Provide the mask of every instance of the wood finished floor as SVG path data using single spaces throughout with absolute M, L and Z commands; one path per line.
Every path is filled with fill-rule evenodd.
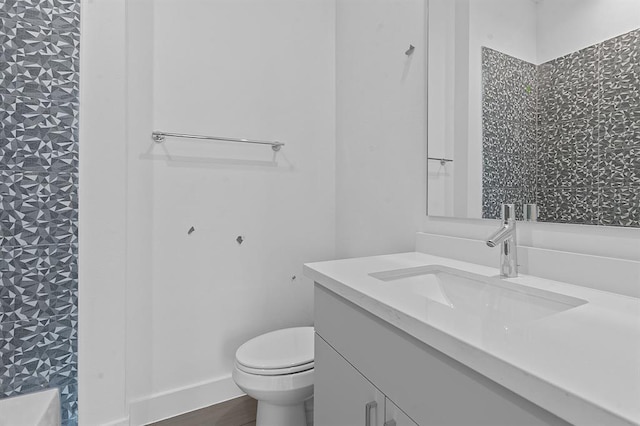
M 218 404 L 178 416 L 151 424 L 150 426 L 255 426 L 257 405 L 257 401 L 247 396 L 243 396 Z

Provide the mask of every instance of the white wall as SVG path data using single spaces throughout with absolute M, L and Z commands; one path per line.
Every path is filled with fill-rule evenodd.
M 152 372 L 153 349 L 152 314 L 155 300 L 154 291 L 153 249 L 155 242 L 153 231 L 154 216 L 153 201 L 154 163 L 141 155 L 151 147 L 149 132 L 153 126 L 154 8 L 155 0 L 127 0 L 126 22 L 127 40 L 124 56 L 127 69 L 127 116 L 126 126 L 127 136 L 127 242 L 126 246 L 127 260 L 127 291 L 125 300 L 127 325 L 126 353 L 127 369 L 126 392 L 130 425 L 142 424 L 158 412 L 147 403 L 152 393 L 154 379 Z M 171 400 L 165 404 L 169 414 L 177 408 Z
M 420 0 L 338 0 L 336 32 L 337 125 L 336 142 L 336 233 L 338 258 L 411 250 L 413 246 L 413 235 L 419 224 L 425 203 L 425 174 L 426 148 L 424 67 L 425 61 L 425 30 L 424 2 Z M 409 58 L 404 54 L 411 44 L 417 48 Z
M 538 21 L 536 30 L 538 39 L 537 56 L 538 63 L 542 63 L 570 53 L 636 29 L 640 27 L 640 2 L 636 0 L 540 0 L 537 6 Z
M 221 401 L 241 393 L 230 378 L 235 348 L 252 336 L 277 328 L 312 323 L 312 283 L 302 277 L 302 263 L 333 258 L 335 249 L 335 54 L 335 4 L 327 0 L 230 1 L 87 0 L 83 6 L 83 103 L 81 287 L 81 424 L 141 424 Z M 175 140 L 154 146 L 149 133 L 155 128 L 171 131 L 281 140 L 287 144 L 276 156 L 269 147 Z M 241 246 L 235 242 L 239 234 L 246 239 Z M 192 225 L 196 232 L 186 235 Z
M 469 0 L 470 12 L 470 30 L 469 34 L 471 46 L 470 53 L 470 62 L 481 71 L 481 47 L 488 47 L 531 63 L 537 63 L 536 51 L 537 43 L 536 37 L 537 11 L 536 2 L 529 0 Z M 475 80 L 479 81 L 481 74 L 473 73 Z
M 79 280 L 79 422 L 84 425 L 98 425 L 126 420 L 125 373 L 125 262 L 126 222 L 125 218 L 126 184 L 126 132 L 124 124 L 126 120 L 126 84 L 124 50 L 126 42 L 125 1 L 107 0 L 86 0 L 82 2 L 81 85 L 80 167 Z
M 429 71 L 427 76 L 428 86 L 428 123 L 432 123 L 428 128 L 428 157 L 454 159 L 454 148 L 465 143 L 456 144 L 456 130 L 464 126 L 456 126 L 456 121 L 461 119 L 456 113 L 456 82 L 468 81 L 468 66 L 464 63 L 456 67 L 459 51 L 456 47 L 462 42 L 468 44 L 468 37 L 462 30 L 468 27 L 468 13 L 464 17 L 457 8 L 461 3 L 457 1 L 443 0 L 431 0 L 429 4 L 428 19 L 428 62 Z M 466 174 L 466 167 L 456 168 L 457 161 L 441 164 L 434 160 L 428 160 L 428 176 L 427 201 L 431 214 L 443 216 L 454 214 L 454 208 L 460 203 L 454 203 L 453 195 L 465 190 L 459 187 L 454 190 L 454 177 L 460 176 L 460 169 Z M 466 206 L 466 194 L 460 194 L 463 199 Z M 466 185 L 466 178 L 458 180 Z
M 326 0 L 224 1 L 166 0 L 153 3 L 153 87 L 146 106 L 131 111 L 153 111 L 152 121 L 145 130 L 144 141 L 132 146 L 133 161 L 146 163 L 153 175 L 146 188 L 149 203 L 150 249 L 152 278 L 146 295 L 151 301 L 136 334 L 145 335 L 147 346 L 135 352 L 148 354 L 145 374 L 132 373 L 137 384 L 130 397 L 137 401 L 132 411 L 134 423 L 147 421 L 221 401 L 211 389 L 225 388 L 227 398 L 238 394 L 230 379 L 235 351 L 244 341 L 269 330 L 313 323 L 312 283 L 302 277 L 302 263 L 334 257 L 335 165 L 334 3 Z M 151 128 L 164 131 L 283 141 L 286 145 L 278 154 L 263 146 L 176 140 L 155 146 L 150 139 Z M 245 242 L 239 246 L 235 237 L 243 235 Z M 152 400 L 162 398 L 162 405 Z

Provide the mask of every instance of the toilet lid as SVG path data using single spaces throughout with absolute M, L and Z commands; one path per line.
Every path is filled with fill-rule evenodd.
M 236 360 L 238 364 L 252 370 L 276 370 L 289 369 L 300 366 L 313 365 L 314 355 L 314 327 L 298 327 L 278 330 L 261 335 L 246 342 L 236 351 Z

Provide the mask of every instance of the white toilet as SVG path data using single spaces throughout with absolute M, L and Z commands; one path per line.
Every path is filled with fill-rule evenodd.
M 314 327 L 297 327 L 270 332 L 251 339 L 237 349 L 233 377 L 239 388 L 258 401 L 256 426 L 306 426 L 305 403 L 313 394 L 314 350 Z

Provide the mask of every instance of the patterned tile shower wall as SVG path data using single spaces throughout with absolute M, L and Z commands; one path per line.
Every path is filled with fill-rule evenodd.
M 0 357 L 0 398 L 57 386 L 61 392 L 64 425 L 77 424 L 77 226 L 79 38 L 80 0 L 1 0 L 0 5 L 0 187 Z
M 482 60 L 483 82 L 483 218 L 500 218 L 500 207 L 502 203 L 522 204 L 535 202 L 535 177 L 537 136 L 536 132 L 537 92 L 536 66 L 532 64 L 487 48 L 483 48 Z
M 507 167 L 516 167 L 513 161 L 506 165 L 493 159 L 491 151 L 485 151 L 483 177 L 483 217 L 490 218 L 498 217 L 499 204 L 505 201 L 518 203 L 533 200 L 539 205 L 540 221 L 620 226 L 640 227 L 640 29 L 628 33 L 537 66 L 532 91 L 536 95 L 535 108 L 537 119 L 530 129 L 535 135 L 535 152 L 536 162 L 526 187 L 514 187 L 501 176 L 511 171 Z M 498 138 L 494 137 L 495 129 L 504 125 L 503 117 L 493 111 L 500 108 L 499 103 L 511 102 L 518 104 L 506 108 L 518 110 L 529 108 L 522 105 L 526 100 L 511 93 L 528 93 L 529 87 L 511 75 L 532 65 L 484 47 L 483 52 L 483 138 L 485 146 L 497 143 L 500 147 L 496 151 L 509 152 L 509 145 L 516 144 L 515 151 L 524 157 L 530 148 L 507 134 L 513 130 L 500 129 Z M 531 198 L 531 189 L 536 195 Z

